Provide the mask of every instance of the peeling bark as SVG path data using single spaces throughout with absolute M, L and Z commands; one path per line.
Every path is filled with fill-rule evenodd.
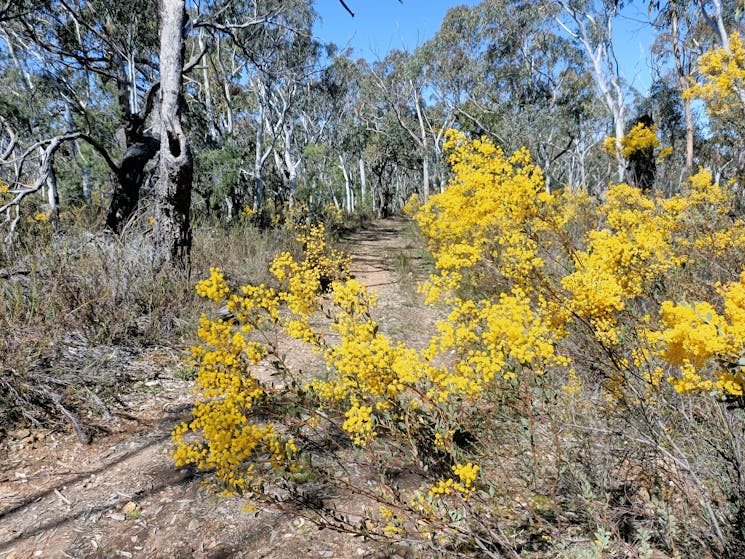
M 154 243 L 154 258 L 157 265 L 187 265 L 191 246 L 190 212 L 191 192 L 193 173 L 193 161 L 187 137 L 182 128 L 181 121 L 182 74 L 184 62 L 184 35 L 185 13 L 184 0 L 158 0 L 161 25 L 160 32 L 161 123 L 160 156 L 160 175 L 156 188 Z

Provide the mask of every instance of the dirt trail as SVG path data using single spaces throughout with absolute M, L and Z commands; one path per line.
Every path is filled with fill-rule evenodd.
M 343 245 L 353 258 L 351 270 L 353 276 L 378 293 L 378 302 L 375 316 L 383 332 L 395 338 L 402 339 L 415 346 L 421 346 L 433 330 L 432 325 L 437 317 L 431 310 L 422 308 L 421 297 L 416 292 L 416 284 L 427 277 L 429 269 L 423 257 L 421 248 L 417 247 L 408 232 L 411 222 L 403 218 L 392 218 L 378 221 L 345 237 Z
M 174 377 L 174 361 L 160 350 L 141 357 L 146 378 L 125 397 L 126 410 L 112 419 L 112 433 L 83 447 L 73 435 L 23 430 L 14 431 L 0 443 L 0 559 L 51 558 L 154 558 L 173 559 L 264 558 L 282 559 L 299 558 L 406 557 L 404 549 L 390 549 L 344 535 L 318 531 L 308 524 L 280 513 L 263 511 L 256 517 L 243 512 L 240 500 L 219 498 L 205 489 L 198 476 L 174 469 L 170 454 L 170 431 L 176 423 L 189 416 L 192 383 Z M 378 318 L 391 335 L 404 335 L 415 344 L 422 328 L 432 318 L 416 310 L 411 286 L 421 274 L 421 265 L 406 236 L 407 221 L 395 219 L 376 222 L 347 236 L 342 244 L 353 257 L 352 273 L 379 293 Z

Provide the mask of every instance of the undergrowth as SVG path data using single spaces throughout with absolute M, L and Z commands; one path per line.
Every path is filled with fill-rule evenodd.
M 603 201 L 569 190 L 550 193 L 526 149 L 509 155 L 485 139 L 472 140 L 451 132 L 449 143 L 454 176 L 447 189 L 424 205 L 408 204 L 433 254 L 436 271 L 420 288 L 427 302 L 445 313 L 422 350 L 382 333 L 376 320 L 376 295 L 347 273 L 345 257 L 328 247 L 321 228 L 301 232 L 302 255 L 281 254 L 271 262 L 272 282 L 239 285 L 215 267 L 197 289 L 202 296 L 231 309 L 231 320 L 202 318 L 192 356 L 202 397 L 191 420 L 175 429 L 176 463 L 209 470 L 222 492 L 247 496 L 250 506 L 270 505 L 309 518 L 320 526 L 380 540 L 408 542 L 429 554 L 465 557 L 741 557 L 745 550 L 745 485 L 742 481 L 745 390 L 745 223 L 732 215 L 733 197 L 702 168 L 675 197 L 649 196 L 626 184 L 611 185 Z M 310 370 L 290 367 L 277 340 L 280 332 L 306 343 L 320 361 Z M 274 368 L 273 381 L 255 373 L 262 365 Z M 356 502 L 353 513 L 337 504 Z
M 15 243 L 1 247 L 0 256 L 0 423 L 6 427 L 21 423 L 63 427 L 72 424 L 81 440 L 87 441 L 117 402 L 144 372 L 128 365 L 139 353 L 159 346 L 179 350 L 193 341 L 193 331 L 205 306 L 193 290 L 193 279 L 207 272 L 218 254 L 227 273 L 237 281 L 260 281 L 267 276 L 267 267 L 273 253 L 292 244 L 282 229 L 262 231 L 245 222 L 229 226 L 207 221 L 195 225 L 191 262 L 188 269 L 157 270 L 151 263 L 149 227 L 144 219 L 131 223 L 121 237 L 89 231 L 95 218 L 85 211 L 65 213 L 56 229 L 48 222 L 31 223 Z

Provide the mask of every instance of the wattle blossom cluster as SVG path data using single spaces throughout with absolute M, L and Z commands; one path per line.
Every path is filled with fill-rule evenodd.
M 658 137 L 657 125 L 647 126 L 642 123 L 638 123 L 618 141 L 616 137 L 607 137 L 604 142 L 604 148 L 610 155 L 615 155 L 620 148 L 621 155 L 625 158 L 629 158 L 633 153 L 648 149 L 656 149 L 661 147 L 661 142 Z M 664 157 L 664 153 L 660 156 Z
M 678 392 L 713 391 L 736 397 L 743 396 L 741 364 L 743 332 L 737 317 L 742 314 L 741 281 L 731 281 L 716 289 L 722 299 L 691 304 L 659 299 L 668 278 L 676 278 L 668 293 L 689 297 L 686 289 L 712 292 L 710 251 L 723 258 L 724 279 L 738 277 L 741 269 L 729 267 L 738 248 L 743 246 L 743 221 L 729 219 L 730 199 L 705 168 L 692 177 L 683 193 L 668 198 L 647 196 L 639 189 L 623 183 L 610 187 L 602 204 L 589 204 L 578 195 L 546 193 L 541 175 L 523 149 L 510 157 L 484 139 L 467 142 L 459 135 L 451 135 L 452 162 L 458 174 L 451 188 L 431 198 L 414 216 L 429 242 L 439 271 L 422 288 L 431 300 L 441 300 L 452 309 L 447 321 L 440 323 L 429 352 L 452 351 L 459 359 L 431 378 L 441 397 L 448 392 L 476 394 L 494 378 L 508 379 L 521 371 L 539 375 L 552 368 L 559 373 L 571 365 L 584 335 L 616 356 L 606 374 L 613 397 L 620 397 L 626 377 L 637 375 L 656 387 L 664 375 Z M 636 128 L 627 137 L 627 148 L 658 147 L 653 129 Z M 474 285 L 494 286 L 484 299 L 462 299 L 458 293 Z
M 693 84 L 685 93 L 687 97 L 700 99 L 704 101 L 707 111 L 712 118 L 728 122 L 742 120 L 745 103 L 745 49 L 741 38 L 738 33 L 731 33 L 729 43 L 729 52 L 724 48 L 714 49 L 706 52 L 699 58 L 698 63 L 700 73 L 703 78 L 702 82 Z
M 323 226 L 316 226 L 301 232 L 297 239 L 305 245 L 305 259 L 297 261 L 288 253 L 280 254 L 272 263 L 271 270 L 279 282 L 279 289 L 263 285 L 245 285 L 233 293 L 219 268 L 211 268 L 210 277 L 198 283 L 196 289 L 199 295 L 225 307 L 236 319 L 228 321 L 201 318 L 198 333 L 201 344 L 192 348 L 192 364 L 197 369 L 196 382 L 201 399 L 193 408 L 193 419 L 178 426 L 172 434 L 176 447 L 174 458 L 178 466 L 193 464 L 204 470 L 214 469 L 216 480 L 226 493 L 258 492 L 267 475 L 297 469 L 296 458 L 297 449 L 293 440 L 265 418 L 267 409 L 280 408 L 281 391 L 261 383 L 252 374 L 253 367 L 271 355 L 277 358 L 277 348 L 267 341 L 266 332 L 283 328 L 290 334 L 310 343 L 318 342 L 306 319 L 317 310 L 315 303 L 322 290 L 323 278 L 340 278 L 348 275 L 349 259 L 328 248 Z

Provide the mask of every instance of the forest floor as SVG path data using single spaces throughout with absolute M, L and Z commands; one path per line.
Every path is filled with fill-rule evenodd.
M 120 397 L 120 406 L 109 419 L 110 432 L 83 446 L 73 434 L 27 429 L 11 430 L 0 442 L 0 559 L 51 558 L 160 558 L 167 559 L 270 558 L 405 558 L 418 556 L 404 547 L 385 546 L 343 534 L 321 531 L 298 518 L 265 509 L 256 516 L 242 511 L 243 501 L 218 497 L 206 488 L 202 475 L 174 468 L 170 435 L 174 425 L 190 416 L 193 383 L 179 374 L 180 354 L 171 348 L 152 348 L 121 364 L 127 355 L 112 347 L 108 370 L 121 366 L 138 371 L 138 382 Z M 424 334 L 435 319 L 434 312 L 422 307 L 414 285 L 427 273 L 422 253 L 409 231 L 410 222 L 401 218 L 374 222 L 343 237 L 341 246 L 353 257 L 352 274 L 380 294 L 376 316 L 384 332 L 417 346 L 424 342 Z M 293 360 L 303 361 L 304 348 L 298 347 Z

